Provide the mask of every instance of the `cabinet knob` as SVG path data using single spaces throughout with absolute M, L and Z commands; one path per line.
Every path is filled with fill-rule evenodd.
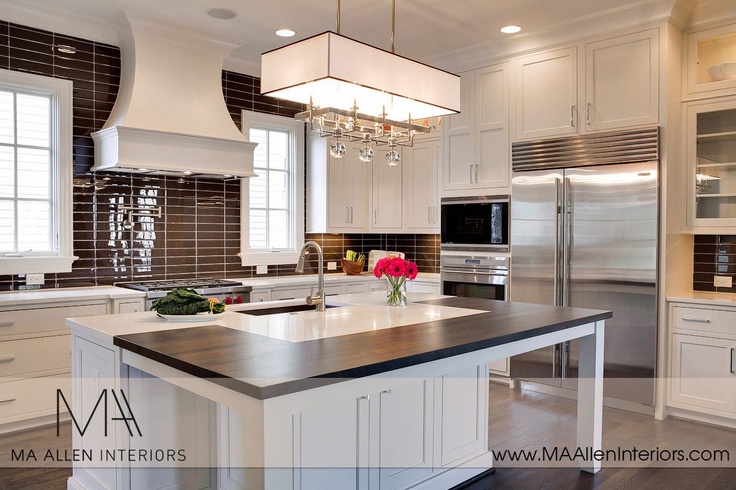
M 3 327 L 11 327 L 15 325 L 15 321 L 2 321 L 4 322 L 0 322 L 0 328 Z
M 4 364 L 13 362 L 16 358 L 15 356 L 11 355 L 3 355 L 5 356 L 0 356 L 0 364 Z

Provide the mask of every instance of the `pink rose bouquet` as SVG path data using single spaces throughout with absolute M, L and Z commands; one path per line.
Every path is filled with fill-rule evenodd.
M 415 263 L 398 257 L 385 257 L 376 262 L 373 272 L 374 276 L 378 278 L 385 276 L 389 282 L 390 286 L 387 295 L 387 302 L 389 306 L 400 305 L 406 305 L 406 297 L 404 287 L 406 279 L 414 280 L 418 273 L 418 269 Z

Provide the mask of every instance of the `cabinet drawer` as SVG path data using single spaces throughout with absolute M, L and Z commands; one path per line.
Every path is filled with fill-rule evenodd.
M 681 307 L 677 306 L 672 308 L 673 316 L 671 320 L 673 328 L 678 329 L 683 329 L 736 335 L 736 311 L 686 307 Z
M 70 335 L 60 335 L 62 336 L 43 337 L 24 340 L 19 340 L 0 342 L 0 383 L 3 378 L 17 376 L 32 376 L 55 370 L 70 371 L 71 349 Z
M 84 305 L 6 311 L 0 312 L 0 338 L 8 336 L 19 336 L 26 334 L 41 333 L 66 329 L 64 319 L 68 317 L 76 317 L 107 314 L 107 303 Z
M 69 373 L 61 375 L 21 380 L 0 384 L 0 424 L 30 418 L 54 414 L 56 413 L 56 405 L 57 389 L 61 389 L 67 400 L 71 401 L 71 378 Z M 62 400 L 61 409 L 66 412 L 66 409 Z

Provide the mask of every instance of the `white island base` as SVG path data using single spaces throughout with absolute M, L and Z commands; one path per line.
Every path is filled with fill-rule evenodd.
M 188 461 L 180 466 L 165 468 L 127 463 L 76 463 L 67 487 L 71 489 L 125 488 L 316 489 L 393 489 L 416 488 L 448 489 L 494 467 L 489 448 L 487 362 L 569 340 L 580 338 L 580 374 L 577 440 L 578 448 L 601 448 L 603 321 L 597 321 L 366 377 L 341 380 L 332 384 L 260 400 L 105 342 L 102 337 L 74 327 L 74 407 L 82 407 L 84 421 L 103 387 L 125 391 L 138 424 L 146 427 L 143 442 L 119 423 L 106 438 L 98 429 L 81 437 L 74 430 L 74 448 L 169 446 L 187 448 Z M 601 463 L 587 460 L 581 466 L 584 471 L 597 472 Z

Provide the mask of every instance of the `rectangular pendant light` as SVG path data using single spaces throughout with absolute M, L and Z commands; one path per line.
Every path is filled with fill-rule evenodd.
M 267 95 L 308 105 L 312 104 L 314 108 L 331 108 L 347 111 L 354 110 L 356 105 L 358 112 L 397 121 L 415 120 L 457 113 L 460 107 L 460 77 L 452 74 L 329 31 L 262 54 L 261 59 L 261 93 Z

